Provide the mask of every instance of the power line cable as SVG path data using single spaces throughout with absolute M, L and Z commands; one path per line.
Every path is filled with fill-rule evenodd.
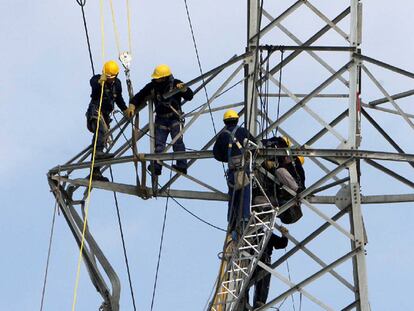
M 184 0 L 185 7 L 191 33 L 192 37 L 193 44 L 195 51 L 199 69 L 200 75 L 202 76 L 202 80 L 204 92 L 206 97 L 208 107 L 211 121 L 213 126 L 214 134 L 217 135 L 217 132 L 216 127 L 211 109 L 210 101 L 207 90 L 202 67 L 200 59 L 197 45 L 194 32 L 189 10 L 187 0 Z M 223 162 L 222 161 L 222 165 L 225 176 L 226 172 L 225 167 Z
M 194 32 L 192 22 L 189 11 L 187 0 L 184 0 L 185 7 L 191 33 L 192 37 L 193 44 L 195 51 L 198 65 L 199 69 L 200 75 L 203 76 L 203 71 L 199 55 L 198 48 L 196 41 Z M 215 123 L 212 115 L 209 97 L 208 94 L 205 84 L 204 76 L 202 79 L 203 87 L 207 102 L 213 127 L 215 134 L 217 134 Z
M 136 311 L 136 306 L 135 299 L 132 282 L 131 277 L 130 269 L 128 259 L 125 240 L 123 230 L 123 228 L 120 215 L 120 211 L 116 192 L 114 190 L 113 194 L 116 207 L 118 221 L 120 232 L 122 243 L 125 262 L 127 270 L 128 277 L 131 296 L 134 311 Z M 109 166 L 111 181 L 114 182 L 112 167 L 110 166 Z
M 76 1 L 79 5 L 81 8 L 82 15 L 85 32 L 88 49 L 90 62 L 91 67 L 93 75 L 95 75 L 95 72 L 93 59 L 92 55 L 90 42 L 88 30 L 87 26 L 86 17 L 84 10 L 84 7 L 86 3 L 86 0 L 76 0 Z
M 46 290 L 48 273 L 50 260 L 52 244 L 54 232 L 54 228 L 56 216 L 56 214 L 58 207 L 57 198 L 54 207 L 52 220 L 50 234 L 49 238 L 49 242 L 47 258 L 45 270 L 43 285 L 42 292 L 40 310 L 41 311 L 43 310 L 45 294 Z
M 169 196 L 167 196 L 164 212 L 163 223 L 161 233 L 160 243 L 158 257 L 156 271 L 154 283 L 150 310 L 152 311 L 153 309 L 155 298 L 156 290 L 157 286 L 158 276 L 161 258 L 163 245 L 164 236 L 168 210 Z M 171 187 L 168 187 L 167 191 L 168 195 Z M 172 176 L 172 169 L 170 172 L 170 180 Z

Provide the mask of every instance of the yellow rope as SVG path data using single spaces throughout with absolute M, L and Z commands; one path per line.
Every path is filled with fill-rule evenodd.
M 129 0 L 126 0 L 127 14 L 128 32 L 128 37 L 129 51 L 132 56 L 132 49 L 131 28 L 130 8 Z
M 98 112 L 98 116 L 93 147 L 92 157 L 92 161 L 90 169 L 90 173 L 88 185 L 88 189 L 85 207 L 85 216 L 83 226 L 81 243 L 79 255 L 78 260 L 76 278 L 73 299 L 72 307 L 72 311 L 75 311 L 76 304 L 77 298 L 77 292 L 79 285 L 80 273 L 80 269 L 83 256 L 83 250 L 84 246 L 85 236 L 87 225 L 88 214 L 90 199 L 90 194 L 92 186 L 92 179 L 94 168 L 96 152 L 97 141 L 100 123 L 101 117 L 101 111 L 104 89 L 105 82 L 103 81 L 101 85 L 101 94 L 99 104 Z M 103 5 L 103 0 L 101 0 L 100 3 L 101 23 L 102 45 L 102 55 L 103 61 L 105 58 L 104 24 Z
M 100 0 L 100 6 L 101 24 L 101 33 L 102 51 L 102 61 L 105 62 L 105 38 L 104 25 L 104 21 L 103 4 L 103 0 Z
M 119 35 L 117 26 L 115 18 L 115 14 L 113 6 L 113 1 L 111 0 L 109 0 L 111 10 L 112 20 L 114 31 L 116 44 L 118 52 L 118 56 L 119 55 L 121 54 L 120 45 Z

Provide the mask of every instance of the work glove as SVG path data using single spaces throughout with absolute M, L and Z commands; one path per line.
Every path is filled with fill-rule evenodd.
M 176 87 L 179 91 L 184 93 L 185 92 L 186 92 L 188 88 L 187 87 L 184 83 L 178 83 L 176 86 Z
M 103 85 L 107 80 L 107 76 L 105 74 L 101 74 L 101 75 L 98 81 L 100 85 Z
M 265 160 L 263 163 L 264 168 L 268 170 L 274 169 L 276 166 L 276 165 L 275 161 L 269 160 Z
M 129 104 L 129 106 L 124 112 L 125 117 L 130 118 L 132 118 L 134 116 L 135 110 L 135 105 L 131 104 Z

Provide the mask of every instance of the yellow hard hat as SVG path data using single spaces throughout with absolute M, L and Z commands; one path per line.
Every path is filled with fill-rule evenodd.
M 298 158 L 301 164 L 303 165 L 305 162 L 305 158 L 302 156 L 298 156 Z
M 239 117 L 238 113 L 234 110 L 230 109 L 225 112 L 223 117 L 223 121 L 230 119 L 238 119 Z
M 282 137 L 282 138 L 286 143 L 289 148 L 292 144 L 289 138 L 285 136 Z
M 164 64 L 163 64 L 156 66 L 151 77 L 154 79 L 158 79 L 170 76 L 172 74 L 171 70 L 169 66 Z
M 104 74 L 109 78 L 113 78 L 117 76 L 119 72 L 119 67 L 117 63 L 115 61 L 111 60 L 105 63 L 103 67 L 103 74 Z

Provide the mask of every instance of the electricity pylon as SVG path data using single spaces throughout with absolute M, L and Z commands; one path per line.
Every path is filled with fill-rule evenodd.
M 269 266 L 259 263 L 263 270 L 252 281 L 262 278 L 266 271 L 272 275 L 272 286 L 267 304 L 256 310 L 265 310 L 278 305 L 295 292 L 299 292 L 314 309 L 335 310 L 370 310 L 369 302 L 365 246 L 368 241 L 364 226 L 362 205 L 367 204 L 388 204 L 414 201 L 414 183 L 398 172 L 401 165 L 414 167 L 414 155 L 405 152 L 393 137 L 397 134 L 384 128 L 383 123 L 393 117 L 403 122 L 409 130 L 414 130 L 413 115 L 405 112 L 403 108 L 404 101 L 414 94 L 414 90 L 389 91 L 384 87 L 378 74 L 393 75 L 393 81 L 414 79 L 414 74 L 363 54 L 361 49 L 362 37 L 362 1 L 354 0 L 329 1 L 329 5 L 338 15 L 329 17 L 308 0 L 288 1 L 267 4 L 257 0 L 247 0 L 248 16 L 246 50 L 199 77 L 187 82 L 188 86 L 195 86 L 195 103 L 203 104 L 192 112 L 185 115 L 186 123 L 181 133 L 191 137 L 204 114 L 211 113 L 214 119 L 220 120 L 222 111 L 229 108 L 239 109 L 247 127 L 258 139 L 278 133 L 288 137 L 294 144 L 290 150 L 266 150 L 267 154 L 301 156 L 306 157 L 307 188 L 280 208 L 279 212 L 283 212 L 299 200 L 305 212 L 303 219 L 289 227 L 290 248 Z M 195 200 L 228 201 L 226 192 L 203 180 L 204 171 L 194 172 L 191 168 L 195 162 L 211 161 L 215 134 L 198 136 L 205 141 L 199 151 L 170 152 L 170 146 L 162 153 L 154 154 L 154 131 L 152 102 L 136 108 L 138 113 L 133 122 L 123 119 L 110 131 L 112 137 L 108 149 L 115 153 L 115 158 L 96 162 L 104 171 L 114 165 L 127 165 L 137 173 L 132 184 L 93 181 L 93 188 L 133 195 L 145 199 L 168 196 Z M 91 145 L 62 165 L 52 168 L 48 174 L 48 181 L 63 214 L 77 242 L 81 243 L 83 221 L 76 208 L 84 206 L 88 181 L 82 178 L 88 174 Z M 93 283 L 111 310 L 119 310 L 120 285 L 118 277 L 88 230 L 85 237 L 84 259 Z M 387 176 L 409 188 L 410 192 L 403 194 L 387 194 L 365 195 L 361 193 L 362 175 L 367 168 L 375 168 L 378 178 Z M 173 169 L 166 161 L 186 158 L 189 162 L 189 175 L 175 173 L 164 185 L 145 169 L 151 161 L 162 161 L 164 169 Z M 383 146 L 372 148 L 376 141 L 371 139 L 364 150 L 363 130 L 365 126 L 387 143 L 395 152 L 385 152 Z M 278 268 L 287 261 L 301 267 L 297 281 L 283 275 Z M 190 190 L 170 188 L 179 179 L 186 179 L 194 184 Z M 236 103 L 224 105 L 215 104 L 229 91 Z M 201 90 L 212 85 L 216 81 L 211 97 L 204 103 Z M 141 147 L 146 139 L 150 141 L 149 152 L 142 152 Z M 138 120 L 146 113 L 150 122 L 142 126 Z M 289 72 L 296 72 L 296 80 L 283 78 L 293 76 Z M 106 283 L 102 273 L 107 275 L 111 284 Z M 296 32 L 308 37 L 300 40 Z M 133 127 L 131 135 L 125 130 Z M 281 230 L 281 225 L 276 223 L 275 228 Z M 127 141 L 123 141 L 123 133 L 127 135 Z M 312 84 L 306 77 L 312 75 Z M 184 110 L 188 107 L 193 104 L 185 103 Z M 276 113 L 277 102 L 280 113 Z

